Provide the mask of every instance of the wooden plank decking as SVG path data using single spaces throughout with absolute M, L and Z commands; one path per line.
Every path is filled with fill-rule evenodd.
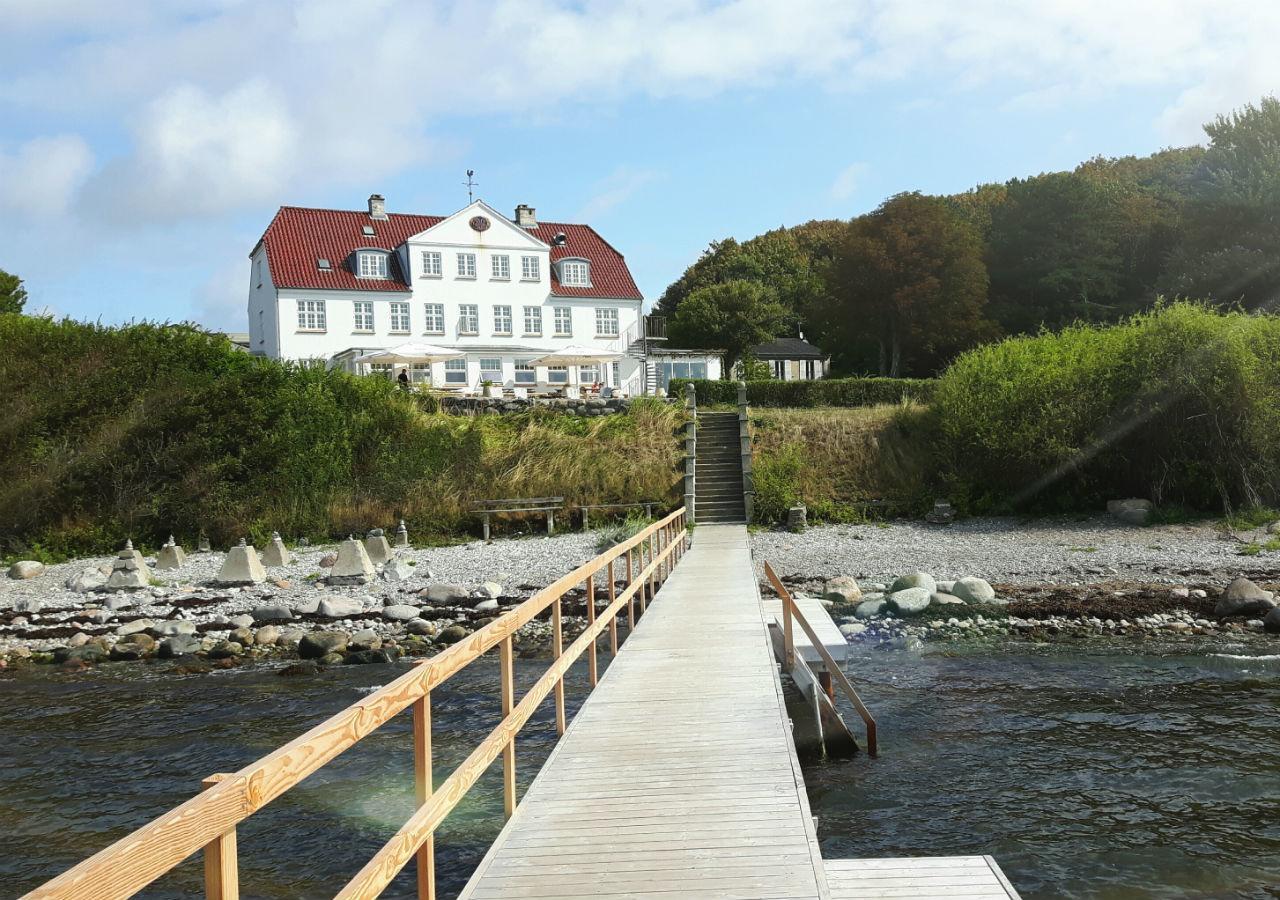
M 991 856 L 967 856 L 963 857 L 935 857 L 827 860 L 825 865 L 833 900 L 868 900 L 872 898 L 908 898 L 918 900 L 1019 900 L 1019 896 L 1009 883 Z
M 529 788 L 520 805 L 460 896 L 474 900 L 529 897 L 689 898 L 826 898 L 829 894 L 773 657 L 763 622 L 744 525 L 698 527 L 693 544 Z

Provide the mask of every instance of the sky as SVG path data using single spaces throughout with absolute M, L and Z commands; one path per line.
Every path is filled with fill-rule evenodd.
M 1280 4 L 1243 0 L 1038 0 L 1034 3 L 991 0 L 723 0 L 425 2 L 421 0 L 0 0 L 0 267 L 25 279 L 30 310 L 112 323 L 134 320 L 193 321 L 218 330 L 245 330 L 250 251 L 281 204 L 362 210 L 370 193 L 384 194 L 389 211 L 448 215 L 466 205 L 465 170 L 476 170 L 477 195 L 504 212 L 528 202 L 544 220 L 588 222 L 624 254 L 649 303 L 712 241 L 820 218 L 852 218 L 905 189 L 941 193 L 1072 166 L 1095 155 L 1138 155 L 1203 141 L 1202 123 L 1280 88 Z

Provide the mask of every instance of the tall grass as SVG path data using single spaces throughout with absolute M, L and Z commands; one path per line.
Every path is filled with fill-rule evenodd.
M 455 535 L 474 525 L 467 507 L 478 498 L 564 494 L 569 505 L 675 498 L 681 411 L 659 404 L 637 403 L 630 414 L 589 419 L 545 412 L 513 416 L 458 417 L 423 411 L 386 380 L 252 358 L 222 339 L 191 327 L 144 324 L 117 328 L 0 314 L 0 507 L 0 550 L 50 556 L 107 550 L 126 537 L 154 544 L 172 532 L 190 541 L 201 530 L 223 544 L 245 535 L 261 542 L 273 529 L 292 536 L 326 537 L 406 519 L 417 534 Z

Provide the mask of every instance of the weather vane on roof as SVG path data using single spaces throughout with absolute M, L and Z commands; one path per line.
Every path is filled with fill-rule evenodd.
M 467 181 L 463 183 L 468 188 L 468 201 L 469 205 L 474 200 L 473 193 L 474 188 L 478 186 L 478 184 L 473 178 L 475 171 L 471 169 L 466 170 Z

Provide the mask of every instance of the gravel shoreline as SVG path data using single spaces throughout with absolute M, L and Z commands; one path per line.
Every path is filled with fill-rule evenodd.
M 1265 577 L 1280 570 L 1280 555 L 1241 556 L 1241 542 L 1224 534 L 1218 526 L 1208 523 L 1142 527 L 1123 525 L 1102 517 L 1084 520 L 1056 519 L 973 518 L 942 526 L 913 522 L 811 527 L 799 535 L 780 531 L 758 531 L 750 538 L 757 558 L 769 561 L 781 576 L 828 577 L 843 575 L 884 582 L 899 573 L 923 570 L 943 579 L 975 575 L 988 581 L 1021 584 L 1086 584 L 1124 580 L 1148 583 L 1185 584 L 1188 578 L 1226 582 L 1236 575 Z M 1239 535 L 1241 539 L 1266 541 L 1269 535 L 1253 533 Z

